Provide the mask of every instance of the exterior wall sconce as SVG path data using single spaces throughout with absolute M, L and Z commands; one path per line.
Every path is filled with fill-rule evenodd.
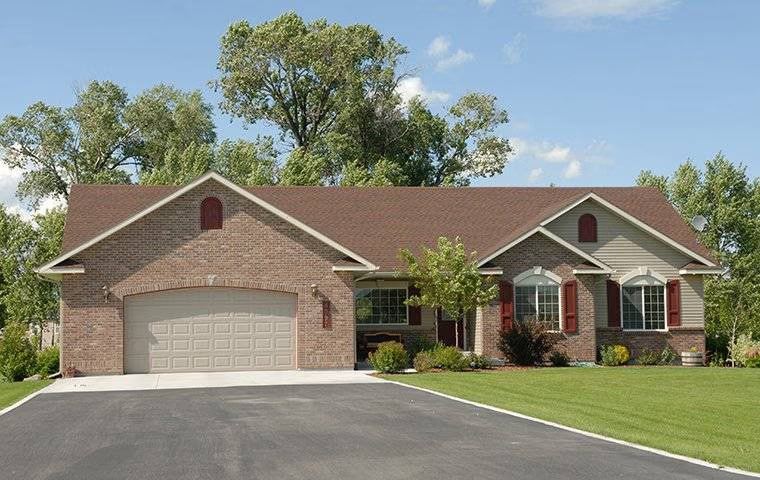
M 103 294 L 103 298 L 105 303 L 108 303 L 111 292 L 108 286 L 107 285 L 103 285 L 103 286 L 101 289 Z
M 319 292 L 318 287 L 316 284 L 311 284 L 310 286 L 311 292 L 313 297 L 317 298 L 319 296 Z

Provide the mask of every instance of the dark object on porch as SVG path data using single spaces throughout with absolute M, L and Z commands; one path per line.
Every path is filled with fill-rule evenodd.
M 394 341 L 403 344 L 401 334 L 386 332 L 359 332 L 357 335 L 357 361 L 363 361 L 367 359 L 369 354 L 376 351 L 379 344 L 385 342 Z

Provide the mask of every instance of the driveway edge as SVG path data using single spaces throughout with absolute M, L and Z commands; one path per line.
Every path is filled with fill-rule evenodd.
M 670 458 L 725 472 L 752 477 L 760 478 L 760 473 L 751 472 L 732 467 L 724 466 L 687 456 L 676 454 L 655 448 L 618 439 L 582 430 L 512 411 L 446 394 L 441 392 L 386 379 L 387 382 L 402 386 L 408 388 L 428 393 L 462 403 L 523 419 L 542 424 L 588 437 L 612 443 L 629 447 Z
M 1 410 L 0 411 L 0 416 L 1 416 L 17 408 L 28 401 L 32 399 L 38 395 L 43 393 L 47 390 L 51 388 L 51 386 L 56 382 L 54 382 L 32 393 L 21 399 L 15 403 Z

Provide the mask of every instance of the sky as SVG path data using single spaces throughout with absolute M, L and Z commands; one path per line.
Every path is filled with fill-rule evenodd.
M 215 77 L 219 40 L 229 24 L 243 18 L 256 25 L 291 9 L 308 19 L 323 17 L 342 24 L 367 23 L 410 49 L 401 66 L 409 76 L 400 86 L 402 96 L 421 95 L 437 112 L 445 112 L 462 94 L 472 91 L 494 94 L 509 113 L 510 123 L 497 131 L 509 139 L 515 151 L 501 176 L 475 181 L 474 185 L 503 186 L 556 184 L 562 186 L 631 185 L 642 168 L 666 175 L 688 158 L 700 165 L 721 150 L 732 160 L 746 164 L 751 176 L 760 176 L 758 141 L 760 134 L 760 27 L 760 1 L 598 0 L 300 1 L 147 1 L 114 2 L 84 1 L 31 1 L 6 3 L 0 16 L 0 116 L 20 114 L 35 100 L 66 107 L 72 103 L 75 90 L 94 80 L 111 80 L 123 86 L 133 95 L 158 83 L 170 83 L 182 89 L 201 89 L 209 102 L 218 105 L 220 98 L 208 85 Z M 219 138 L 252 138 L 271 129 L 264 125 L 248 127 L 216 109 Z M 0 165 L 0 201 L 20 209 L 13 193 L 20 174 Z

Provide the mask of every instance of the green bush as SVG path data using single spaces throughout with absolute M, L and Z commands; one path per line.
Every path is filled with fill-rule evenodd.
M 545 326 L 541 323 L 533 320 L 528 321 L 515 322 L 510 330 L 502 331 L 500 335 L 499 348 L 510 361 L 518 365 L 534 365 L 543 362 L 547 354 L 552 351 L 558 340 L 557 336 L 547 331 Z
M 606 345 L 601 347 L 601 363 L 606 366 L 617 366 L 626 364 L 630 358 L 630 351 L 626 346 L 617 344 L 618 345 Z
M 673 363 L 679 356 L 670 346 L 666 346 L 660 354 L 659 365 L 672 365 Z
M 423 373 L 429 371 L 435 367 L 435 362 L 432 353 L 428 351 L 423 350 L 418 353 L 414 358 L 413 363 L 415 370 L 419 373 Z
M 42 378 L 46 378 L 51 375 L 59 371 L 59 347 L 55 345 L 46 348 L 37 353 L 37 371 Z
M 407 348 L 410 358 L 414 359 L 419 352 L 429 352 L 442 345 L 426 337 L 414 337 L 412 341 L 408 344 Z
M 408 355 L 402 344 L 394 341 L 380 343 L 376 351 L 369 354 L 368 361 L 373 368 L 383 373 L 390 373 L 402 371 L 408 365 Z
M 757 355 L 747 358 L 744 363 L 745 367 L 750 368 L 760 368 L 760 353 L 757 354 Z
M 660 364 L 661 353 L 644 347 L 636 359 L 636 361 L 639 365 L 643 365 L 647 366 L 656 365 Z
M 550 354 L 549 359 L 554 367 L 565 367 L 569 366 L 570 359 L 567 353 L 560 351 L 556 350 Z
M 738 364 L 742 366 L 749 366 L 747 362 L 754 364 L 755 362 L 755 357 L 760 357 L 760 341 L 753 340 L 751 335 L 747 334 L 741 334 L 737 339 L 733 351 L 733 360 Z
M 466 356 L 466 360 L 470 368 L 480 370 L 492 368 L 491 359 L 484 355 L 479 355 L 473 352 L 474 353 L 470 353 Z
M 453 346 L 440 346 L 431 351 L 436 367 L 446 370 L 453 371 L 462 371 L 469 367 L 469 363 L 460 350 Z
M 19 381 L 34 373 L 36 365 L 36 356 L 34 346 L 27 336 L 27 329 L 22 324 L 14 323 L 7 324 L 3 332 L 3 336 L 0 340 L 0 377 L 8 381 Z

